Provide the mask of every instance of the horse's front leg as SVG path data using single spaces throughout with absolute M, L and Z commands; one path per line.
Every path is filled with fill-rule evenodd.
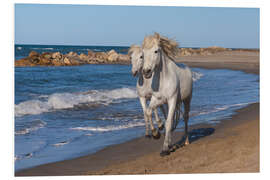
M 154 111 L 155 119 L 156 120 L 158 124 L 158 128 L 159 130 L 163 130 L 164 129 L 164 125 L 162 121 L 161 120 L 158 115 L 158 112 L 157 107 Z
M 152 130 L 152 135 L 154 139 L 158 139 L 160 138 L 160 134 L 159 130 L 157 130 L 154 126 L 152 119 L 152 115 L 153 109 L 156 114 L 157 109 L 155 108 L 147 108 L 147 114 L 146 112 L 148 120 L 150 124 L 151 132 Z
M 157 99 L 153 96 L 152 95 L 151 100 L 149 106 L 146 111 L 147 116 L 150 123 L 152 134 L 152 135 L 155 139 L 159 139 L 160 138 L 160 134 L 159 130 L 154 127 L 152 120 L 152 116 L 153 110 L 156 111 L 158 106 L 160 105 L 160 103 L 158 99 Z
M 171 136 L 173 123 L 173 119 L 175 111 L 177 99 L 177 95 L 173 95 L 168 101 L 169 110 L 168 111 L 168 116 L 165 125 L 165 137 L 163 146 L 162 150 L 160 154 L 162 156 L 168 155 L 170 154 L 170 150 L 169 148 L 171 145 Z
M 139 97 L 141 105 L 143 110 L 145 123 L 145 137 L 147 138 L 151 138 L 151 134 L 150 136 L 149 131 L 148 118 L 146 112 L 146 104 L 147 106 L 146 102 L 146 98 L 144 97 Z

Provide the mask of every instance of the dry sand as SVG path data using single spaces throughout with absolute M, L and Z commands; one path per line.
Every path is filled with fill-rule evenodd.
M 203 124 L 190 127 L 191 144 L 187 146 L 182 146 L 166 157 L 160 157 L 159 152 L 162 146 L 163 141 L 163 137 L 158 140 L 140 138 L 121 144 L 110 146 L 94 154 L 89 155 L 73 159 L 47 164 L 24 170 L 15 173 L 15 176 L 45 176 L 68 175 L 82 175 L 105 174 L 154 174 L 183 173 L 242 172 L 259 172 L 259 102 L 237 111 L 237 114 L 228 119 L 224 120 L 216 126 Z M 226 69 L 241 70 L 246 72 L 259 74 L 259 53 L 253 52 L 225 52 L 227 53 L 209 56 L 201 56 L 181 57 L 176 62 L 184 62 L 193 67 L 199 67 L 216 69 L 219 68 Z M 175 131 L 173 139 L 175 143 L 180 144 L 183 133 Z

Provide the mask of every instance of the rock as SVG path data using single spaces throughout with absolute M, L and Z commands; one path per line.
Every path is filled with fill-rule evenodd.
M 52 59 L 51 63 L 52 63 L 53 66 L 63 66 L 65 64 L 63 63 L 57 59 Z
M 95 52 L 94 52 L 90 50 L 88 50 L 88 57 L 90 58 L 94 58 L 95 56 Z
M 95 54 L 95 58 L 99 60 L 107 60 L 108 57 L 107 53 L 103 52 L 96 52 Z
M 108 57 L 107 59 L 109 62 L 113 62 L 117 61 L 119 55 L 117 54 L 118 53 L 113 50 L 112 50 L 107 53 Z
M 86 54 L 82 53 L 79 55 L 79 59 L 83 61 L 88 62 L 89 58 Z
M 40 54 L 39 53 L 35 51 L 31 51 L 28 56 L 30 58 L 38 56 L 40 56 Z
M 73 56 L 72 57 L 68 57 L 68 59 L 70 63 L 71 64 L 66 64 L 65 62 L 65 65 L 77 65 L 86 64 L 86 62 L 82 61 L 79 57 Z
M 35 64 L 31 62 L 28 58 L 22 58 L 24 59 L 16 60 L 15 63 L 15 67 L 20 67 L 31 66 L 35 66 Z
M 40 59 L 40 54 L 35 51 L 31 51 L 28 56 L 29 61 L 34 64 L 35 64 L 39 63 Z
M 68 57 L 65 57 L 63 61 L 66 66 L 67 64 L 67 66 L 71 65 L 71 63 Z
M 67 56 L 77 56 L 79 55 L 75 52 L 72 52 L 72 51 L 68 53 Z
M 38 65 L 44 65 L 42 66 L 46 65 L 45 66 L 51 65 L 51 59 L 41 57 L 39 62 Z
M 33 56 L 29 57 L 29 59 L 32 63 L 37 64 L 40 62 L 40 57 L 38 56 Z
M 122 54 L 118 54 L 118 60 L 121 61 L 128 61 L 126 62 L 130 61 L 130 56 L 128 55 Z
M 53 59 L 59 59 L 59 61 L 62 57 L 62 54 L 59 52 L 54 52 L 56 53 L 52 53 L 52 55 L 51 55 Z
M 41 58 L 50 59 L 52 59 L 52 53 L 48 52 L 43 53 L 41 54 Z

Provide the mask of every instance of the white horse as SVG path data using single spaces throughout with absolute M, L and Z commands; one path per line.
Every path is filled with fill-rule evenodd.
M 149 124 L 148 119 L 146 116 L 147 100 L 150 100 L 152 95 L 152 91 L 151 86 L 152 80 L 151 78 L 147 79 L 143 77 L 142 72 L 143 62 L 142 49 L 141 47 L 136 45 L 132 45 L 129 50 L 128 53 L 131 58 L 132 68 L 132 74 L 135 78 L 136 74 L 138 77 L 137 85 L 136 86 L 141 105 L 143 109 L 146 129 L 145 136 L 145 137 L 150 138 L 149 131 Z M 154 112 L 155 118 L 158 124 L 158 129 L 161 130 L 165 127 L 164 126 L 163 122 L 159 118 L 157 109 L 155 107 Z M 160 138 L 160 134 L 158 130 L 156 130 L 153 124 L 152 119 L 150 119 L 150 125 L 152 133 L 152 136 L 156 139 Z M 168 110 L 167 105 L 166 107 L 160 106 L 160 108 L 163 113 L 165 119 L 168 118 L 166 114 Z
M 178 43 L 174 41 L 161 36 L 157 32 L 152 36 L 145 36 L 142 47 L 143 49 L 143 56 L 144 60 L 143 67 L 143 76 L 147 79 L 152 79 L 151 87 L 153 92 L 151 100 L 149 105 L 146 111 L 147 118 L 151 120 L 152 116 L 152 111 L 162 104 L 167 103 L 169 108 L 168 112 L 168 116 L 165 125 L 165 138 L 161 153 L 159 154 L 162 156 L 170 154 L 171 142 L 171 135 L 173 128 L 174 124 L 173 119 L 176 109 L 181 108 L 182 101 L 184 104 L 185 113 L 184 111 L 185 131 L 185 145 L 189 145 L 188 130 L 188 123 L 190 107 L 190 104 L 192 96 L 192 73 L 190 69 L 184 64 L 177 66 L 173 60 L 174 57 L 178 51 Z

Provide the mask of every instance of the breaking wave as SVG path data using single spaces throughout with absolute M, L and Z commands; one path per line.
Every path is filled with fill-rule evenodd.
M 15 116 L 32 115 L 40 114 L 46 112 L 63 109 L 73 108 L 80 105 L 87 104 L 99 104 L 108 105 L 112 103 L 116 100 L 123 99 L 136 98 L 137 94 L 136 90 L 131 88 L 118 88 L 120 89 L 108 90 L 93 90 L 85 92 L 75 93 L 56 93 L 49 95 L 42 95 L 42 100 L 36 99 L 38 100 L 31 100 L 25 101 L 15 105 Z

